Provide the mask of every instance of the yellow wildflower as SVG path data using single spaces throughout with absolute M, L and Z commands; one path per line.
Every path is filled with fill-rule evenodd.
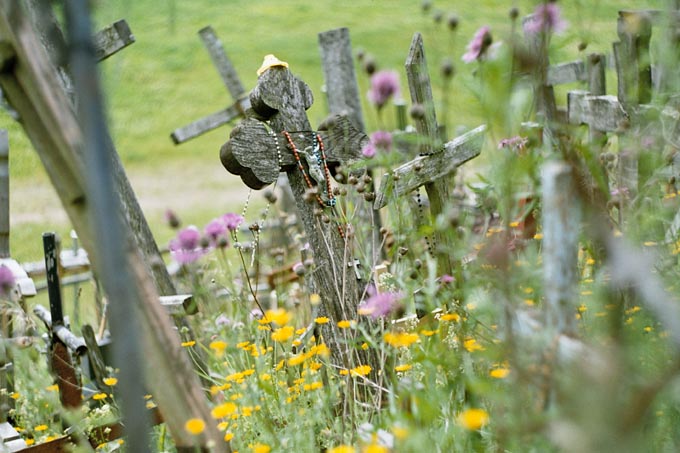
M 100 400 L 106 399 L 107 395 L 106 393 L 100 393 L 102 392 L 98 393 L 97 393 L 92 396 L 92 399 L 95 400 L 99 401 Z
M 393 426 L 391 430 L 395 437 L 399 440 L 405 440 L 408 435 L 408 431 L 406 428 L 399 426 Z
M 212 409 L 211 414 L 213 418 L 218 419 L 226 417 L 237 411 L 237 405 L 234 403 L 229 401 L 219 405 Z
M 340 322 L 339 320 L 337 324 L 340 329 L 342 329 L 351 328 L 353 324 L 353 321 L 347 320 L 341 320 Z
M 184 347 L 191 347 L 195 345 L 196 343 L 196 341 L 194 340 L 189 340 L 191 341 L 186 341 L 181 343 L 181 346 Z
M 499 368 L 495 368 L 491 370 L 490 369 L 489 375 L 494 378 L 499 379 L 501 379 L 506 378 L 510 371 L 508 368 L 500 367 Z
M 395 371 L 400 372 L 404 372 L 410 370 L 412 367 L 412 365 L 408 364 L 403 364 L 401 365 L 395 366 Z
M 29 439 L 25 439 L 25 442 L 27 446 L 31 446 L 32 445 L 36 442 L 35 441 L 33 438 L 27 438 Z
M 469 338 L 464 341 L 463 345 L 465 349 L 469 352 L 479 351 L 483 351 L 485 348 L 476 341 L 477 340 L 473 338 Z
M 295 366 L 299 365 L 304 362 L 306 358 L 306 354 L 299 354 L 288 359 L 288 362 L 287 362 L 289 366 Z
M 449 321 L 458 322 L 460 319 L 460 315 L 459 315 L 456 313 L 449 313 L 442 315 L 440 318 L 441 321 Z
M 362 449 L 362 453 L 389 453 L 389 449 L 387 447 L 376 444 L 371 444 L 366 446 Z
M 227 346 L 227 343 L 221 340 L 214 340 L 216 341 L 212 341 L 209 345 L 209 348 L 215 352 L 218 356 L 222 356 Z
M 384 335 L 384 339 L 386 343 L 394 347 L 407 347 L 416 342 L 419 341 L 419 336 L 414 333 L 410 333 L 400 332 L 396 333 L 392 332 L 389 332 Z
M 233 439 L 234 435 L 233 433 L 229 432 L 224 435 L 224 440 L 227 442 L 231 441 Z
M 319 305 L 321 302 L 320 294 L 314 293 L 310 295 L 310 304 L 313 306 Z
M 318 324 L 326 324 L 329 322 L 329 318 L 324 316 L 325 317 L 319 317 L 315 318 L 315 323 Z
M 47 391 L 57 392 L 59 389 L 59 388 L 58 384 L 54 384 L 47 387 L 46 388 Z
M 13 392 L 9 395 L 11 399 L 17 400 L 20 396 L 21 395 L 17 392 Z
M 274 323 L 280 326 L 284 326 L 288 324 L 292 319 L 292 315 L 282 308 L 274 310 L 267 310 L 264 317 L 261 321 L 259 322 L 263 324 L 270 323 Z
M 467 409 L 458 415 L 457 420 L 458 424 L 464 428 L 473 431 L 478 430 L 489 422 L 489 414 L 485 410 L 476 408 L 470 408 L 472 409 Z
M 372 369 L 370 365 L 361 365 L 357 367 L 356 367 L 351 370 L 350 369 L 351 376 L 364 376 L 368 375 L 371 371 Z
M 187 420 L 184 426 L 185 430 L 190 434 L 194 435 L 198 435 L 202 433 L 205 429 L 205 423 L 202 419 L 196 418 L 192 418 Z
M 250 446 L 250 447 L 253 453 L 268 453 L 271 451 L 271 447 L 265 444 L 258 443 L 256 444 Z
M 114 377 L 111 377 L 103 379 L 103 383 L 108 386 L 114 386 L 117 384 L 118 380 L 118 379 Z
M 43 424 L 36 426 L 34 429 L 34 431 L 39 432 L 46 431 L 48 428 L 48 426 L 44 424 Z
M 347 445 L 339 445 L 328 450 L 328 453 L 356 453 L 356 449 L 354 447 Z
M 294 332 L 294 328 L 291 326 L 284 326 L 273 331 L 271 337 L 275 341 L 280 342 L 284 342 L 288 340 L 293 336 Z
M 423 336 L 428 336 L 426 337 L 432 336 L 438 333 L 439 331 L 439 329 L 433 330 L 429 330 L 425 329 L 420 332 Z

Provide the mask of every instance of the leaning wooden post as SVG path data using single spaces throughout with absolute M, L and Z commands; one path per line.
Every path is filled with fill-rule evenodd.
M 567 163 L 551 161 L 545 164 L 542 169 L 543 213 L 543 259 L 545 306 L 545 325 L 557 334 L 576 335 L 575 319 L 578 293 L 578 280 L 577 263 L 580 222 L 580 208 L 571 168 Z
M 430 155 L 442 146 L 437 121 L 422 36 L 420 33 L 416 33 L 413 37 L 405 65 L 412 102 L 423 106 L 425 113 L 421 118 L 414 119 L 416 129 L 421 136 L 420 155 Z M 446 204 L 451 201 L 449 188 L 450 182 L 446 179 L 438 179 L 425 184 L 430 206 L 431 224 L 435 225 L 438 216 L 444 212 Z M 438 274 L 453 274 L 453 263 L 452 259 L 453 245 L 450 235 L 435 229 L 434 238 L 436 250 L 431 250 L 437 260 L 438 268 Z
M 298 153 L 311 152 L 318 144 L 305 112 L 313 103 L 312 91 L 280 63 L 263 70 L 250 96 L 254 117 L 248 117 L 233 130 L 228 141 L 221 149 L 222 163 L 228 171 L 241 176 L 244 183 L 253 189 L 260 189 L 277 180 L 280 171 L 286 171 L 297 207 L 298 215 L 312 249 L 315 269 L 311 274 L 321 299 L 320 315 L 329 317 L 332 321 L 320 327 L 321 333 L 330 350 L 332 363 L 343 368 L 366 364 L 377 370 L 378 358 L 375 350 L 357 351 L 345 344 L 344 336 L 337 326 L 337 321 L 357 319 L 357 306 L 360 300 L 360 290 L 354 272 L 345 265 L 351 260 L 351 230 L 341 223 L 330 206 L 326 206 L 321 196 L 328 197 L 329 175 L 314 157 L 296 159 L 287 134 Z M 368 137 L 354 129 L 349 121 L 337 119 L 331 123 L 332 130 L 340 130 L 340 137 L 322 131 L 321 137 L 325 147 L 326 162 L 329 168 L 346 163 L 345 148 L 357 151 Z M 354 139 L 354 143 L 345 144 L 347 130 Z
M 9 148 L 8 131 L 4 129 L 0 129 L 0 258 L 10 258 L 10 204 L 9 206 L 10 194 L 9 163 Z
M 318 36 L 321 53 L 329 110 L 331 114 L 346 116 L 358 131 L 365 131 L 360 98 L 348 28 L 340 28 L 320 33 Z M 359 204 L 357 215 L 361 222 L 372 226 L 371 233 L 372 242 L 371 267 L 378 264 L 381 254 L 381 237 L 380 230 L 382 223 L 379 211 L 374 209 L 369 205 L 364 205 L 361 199 L 357 198 Z M 368 170 L 369 176 L 373 177 L 372 171 Z
M 0 0 L 0 84 L 8 100 L 20 115 L 22 126 L 36 149 L 69 217 L 86 249 L 92 251 L 90 255 L 95 269 L 100 269 L 101 265 L 96 250 L 91 217 L 92 207 L 83 179 L 85 168 L 82 152 L 83 136 L 74 113 L 51 65 L 47 54 L 22 10 L 20 2 Z M 186 447 L 195 446 L 197 438 L 186 431 L 183 426 L 189 417 L 202 418 L 206 423 L 206 430 L 198 439 L 200 443 L 214 442 L 216 452 L 230 451 L 216 427 L 210 423 L 211 417 L 203 391 L 167 315 L 158 302 L 158 292 L 153 282 L 148 264 L 142 257 L 144 252 L 132 235 L 132 228 L 139 228 L 130 212 L 135 208 L 120 199 L 127 210 L 130 234 L 121 245 L 126 255 L 126 264 L 131 274 L 131 282 L 139 295 L 133 316 L 139 316 L 143 337 L 145 375 L 149 377 L 148 385 L 177 444 Z
M 543 124 L 545 133 L 549 133 L 552 128 L 552 124 L 557 118 L 557 111 L 554 91 L 553 86 L 548 83 L 548 77 L 549 59 L 548 50 L 549 30 L 544 30 L 533 32 L 528 31 L 526 25 L 532 21 L 541 20 L 532 14 L 523 19 L 525 38 L 528 48 L 534 58 L 535 58 L 532 73 L 534 89 L 534 95 L 535 109 L 539 122 Z

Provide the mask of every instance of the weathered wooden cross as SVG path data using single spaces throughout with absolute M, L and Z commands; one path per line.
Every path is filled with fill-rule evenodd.
M 222 79 L 234 102 L 229 107 L 197 120 L 172 132 L 171 137 L 175 144 L 180 144 L 230 122 L 244 115 L 245 111 L 250 107 L 250 102 L 246 92 L 221 42 L 211 26 L 207 26 L 198 32 L 211 57 L 213 63 L 216 67 Z
M 297 205 L 299 220 L 303 226 L 314 256 L 315 269 L 311 274 L 321 298 L 320 316 L 328 316 L 333 321 L 321 326 L 322 336 L 330 349 L 333 362 L 345 368 L 356 362 L 351 356 L 356 353 L 345 345 L 337 326 L 337 321 L 356 318 L 360 292 L 354 273 L 345 265 L 351 259 L 351 227 L 345 227 L 333 212 L 333 208 L 320 206 L 314 196 L 309 204 L 306 194 L 312 190 L 322 193 L 329 183 L 330 172 L 340 164 L 348 164 L 351 156 L 359 160 L 361 147 L 367 140 L 365 134 L 355 130 L 346 118 L 338 117 L 331 121 L 327 131 L 319 131 L 323 143 L 328 171 L 320 165 L 321 181 L 310 181 L 309 162 L 304 159 L 297 160 L 285 134 L 289 134 L 292 142 L 298 151 L 314 149 L 318 144 L 305 112 L 313 103 L 312 93 L 308 86 L 283 66 L 274 66 L 262 73 L 250 96 L 252 109 L 247 118 L 233 129 L 229 141 L 221 148 L 221 160 L 227 171 L 240 176 L 246 185 L 254 189 L 260 189 L 274 182 L 282 171 L 286 172 Z M 370 351 L 360 351 L 365 357 L 360 358 L 363 364 L 377 365 L 377 357 Z
M 444 211 L 446 204 L 450 202 L 449 193 L 449 182 L 446 177 L 456 170 L 459 166 L 480 154 L 486 126 L 481 126 L 445 144 L 441 143 L 425 56 L 423 41 L 420 33 L 415 33 L 406 62 L 406 69 L 412 102 L 423 106 L 426 114 L 415 122 L 420 139 L 419 150 L 421 155 L 384 175 L 374 203 L 374 209 L 385 207 L 391 199 L 407 194 L 424 186 L 429 199 L 431 217 L 434 221 Z M 434 238 L 438 248 L 435 254 L 437 259 L 440 274 L 451 274 L 453 270 L 451 251 L 451 241 L 445 233 L 436 232 Z

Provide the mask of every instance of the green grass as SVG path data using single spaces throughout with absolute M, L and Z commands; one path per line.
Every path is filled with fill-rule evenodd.
M 413 33 L 423 32 L 435 97 L 440 100 L 442 83 L 438 69 L 444 58 L 451 58 L 458 70 L 450 91 L 449 130 L 453 131 L 457 125 L 476 126 L 482 121 L 483 113 L 469 87 L 475 83 L 460 58 L 470 37 L 480 25 L 490 24 L 496 40 L 508 39 L 511 27 L 507 12 L 511 6 L 518 6 L 522 16 L 532 11 L 536 1 L 511 1 L 492 0 L 455 2 L 455 8 L 435 0 L 431 12 L 423 13 L 420 2 L 415 0 L 338 2 L 334 1 L 240 1 L 221 2 L 209 0 L 157 2 L 149 0 L 96 3 L 96 21 L 101 26 L 125 17 L 136 37 L 136 43 L 101 64 L 111 128 L 118 151 L 128 171 L 153 175 L 153 169 L 170 167 L 179 169 L 206 166 L 221 166 L 218 159 L 219 148 L 228 138 L 229 128 L 224 127 L 180 146 L 174 146 L 169 137 L 171 130 L 225 107 L 232 102 L 198 37 L 197 30 L 211 24 L 220 37 L 246 88 L 250 89 L 256 82 L 256 72 L 265 54 L 273 53 L 290 64 L 291 70 L 310 85 L 317 100 L 308 113 L 312 124 L 318 124 L 326 114 L 321 88 L 323 83 L 317 39 L 318 32 L 340 27 L 349 27 L 354 50 L 362 49 L 375 58 L 380 68 L 400 70 L 402 77 L 402 97 L 409 98 L 402 67 Z M 558 61 L 579 57 L 575 42 L 589 42 L 588 51 L 610 52 L 611 44 L 616 38 L 616 10 L 624 8 L 663 7 L 662 0 L 580 1 L 564 3 L 564 15 L 570 24 L 569 31 L 555 40 Z M 10 130 L 12 182 L 18 185 L 48 184 L 48 179 L 35 152 L 17 124 L 4 111 L 0 116 L 0 127 Z M 226 192 L 241 181 L 224 171 L 225 201 L 203 198 L 198 190 L 194 212 L 184 211 L 182 215 L 200 224 L 227 208 L 234 209 L 245 200 L 232 200 Z M 20 224 L 14 228 L 12 234 L 13 254 L 23 259 L 39 255 L 39 241 L 32 239 L 45 228 L 68 231 L 69 225 Z M 154 234 L 163 236 L 162 216 L 157 212 L 148 212 Z M 376 127 L 376 114 L 365 104 L 364 114 L 369 130 Z M 445 23 L 452 13 L 460 18 L 458 30 L 452 35 Z M 368 77 L 358 69 L 362 95 L 368 88 Z M 431 17 L 438 9 L 443 12 L 443 21 L 437 24 Z M 13 206 L 22 206 L 26 201 L 13 199 Z M 35 209 L 54 210 L 53 206 L 39 206 Z M 180 169 L 177 176 L 179 182 L 184 175 Z M 609 91 L 613 93 L 616 87 L 610 84 Z M 585 11 L 582 18 L 576 11 Z M 166 207 L 173 207 L 170 198 Z

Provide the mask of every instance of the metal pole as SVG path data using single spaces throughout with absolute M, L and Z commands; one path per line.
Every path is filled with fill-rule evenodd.
M 129 271 L 125 251 L 129 248 L 123 228 L 124 224 L 120 202 L 113 190 L 114 185 L 111 153 L 115 152 L 109 139 L 99 84 L 89 11 L 89 2 L 85 0 L 65 0 L 65 13 L 68 30 L 69 59 L 77 98 L 78 114 L 84 137 L 83 150 L 87 172 L 86 178 L 90 204 L 92 208 L 96 250 L 101 272 L 101 278 L 110 302 L 110 324 L 113 336 L 113 356 L 115 365 L 120 369 L 118 390 L 122 404 L 122 416 L 127 438 L 127 451 L 135 453 L 149 451 L 149 423 L 144 403 L 144 380 L 140 351 L 139 328 L 135 315 L 135 306 L 142 303 Z

